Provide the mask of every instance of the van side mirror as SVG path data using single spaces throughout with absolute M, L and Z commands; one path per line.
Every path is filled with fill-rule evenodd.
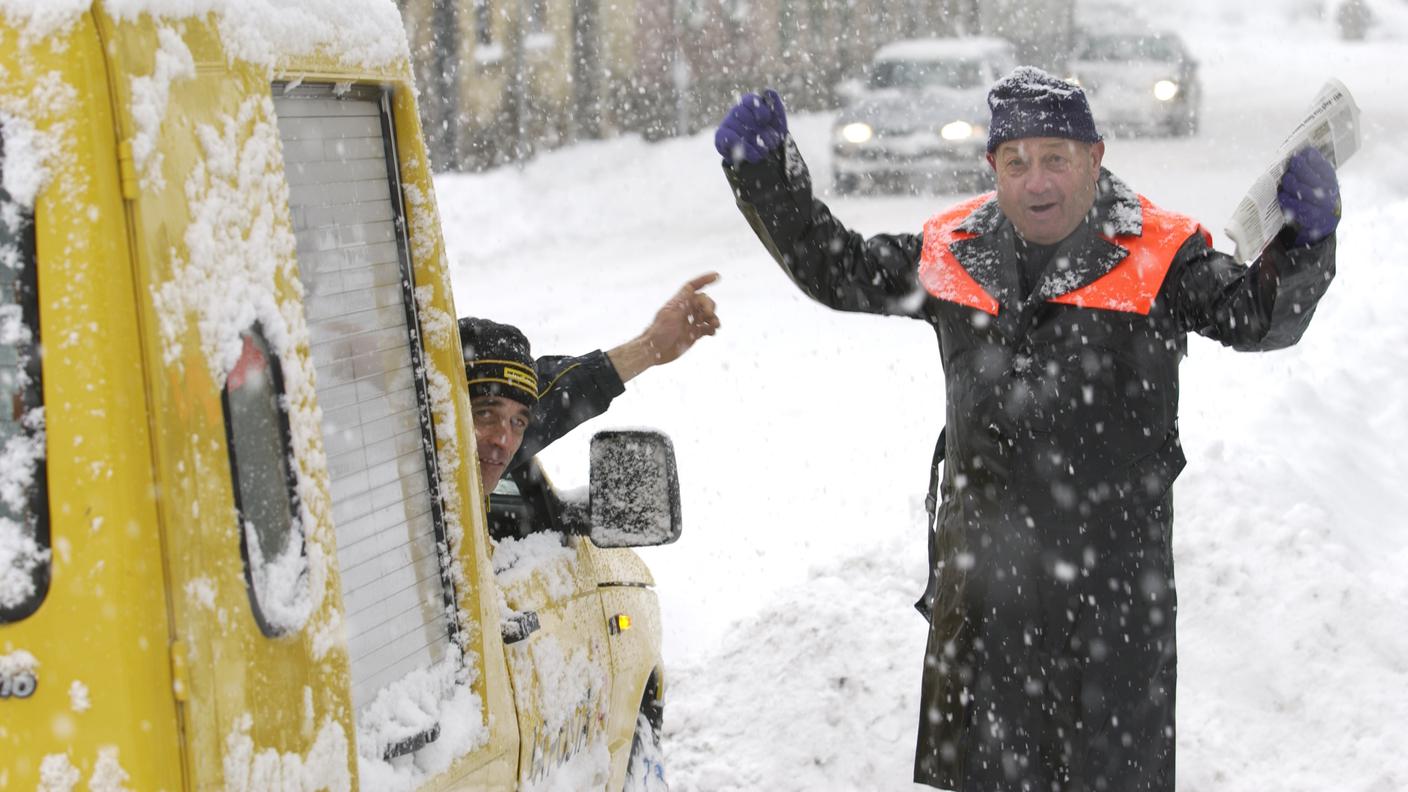
M 672 443 L 664 434 L 651 430 L 608 430 L 597 433 L 591 440 L 589 497 L 590 539 L 603 548 L 653 546 L 675 542 L 682 530 L 678 478 Z

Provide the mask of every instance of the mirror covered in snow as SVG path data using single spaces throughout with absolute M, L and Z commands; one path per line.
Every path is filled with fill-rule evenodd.
M 597 433 L 591 441 L 590 462 L 589 510 L 592 542 L 601 547 L 639 547 L 671 543 L 679 537 L 682 528 L 678 479 L 672 443 L 663 433 L 647 430 L 610 430 Z

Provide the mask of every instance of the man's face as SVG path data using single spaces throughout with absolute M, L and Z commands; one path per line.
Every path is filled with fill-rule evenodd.
M 479 396 L 472 398 L 471 403 L 483 487 L 486 494 L 492 491 L 520 446 L 530 421 L 530 412 L 527 406 L 518 401 L 496 396 Z
M 1063 239 L 1076 229 L 1093 206 L 1104 146 L 1103 141 L 1092 144 L 1061 138 L 1025 138 L 1002 143 L 987 159 L 996 172 L 998 204 L 1025 240 L 1038 244 L 1053 244 Z

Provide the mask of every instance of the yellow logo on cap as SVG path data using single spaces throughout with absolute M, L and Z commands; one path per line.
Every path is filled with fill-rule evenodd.
M 537 396 L 537 380 L 535 375 L 532 371 L 518 365 L 504 365 L 504 377 L 511 384 Z

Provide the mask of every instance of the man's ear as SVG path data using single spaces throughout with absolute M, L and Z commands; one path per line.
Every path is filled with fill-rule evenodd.
M 986 153 L 986 160 L 990 167 L 995 172 L 996 170 L 995 155 L 991 152 Z
M 1103 156 L 1105 152 L 1105 145 L 1103 140 L 1092 144 L 1090 151 L 1092 159 L 1093 170 L 1098 174 L 1100 168 L 1103 160 Z

